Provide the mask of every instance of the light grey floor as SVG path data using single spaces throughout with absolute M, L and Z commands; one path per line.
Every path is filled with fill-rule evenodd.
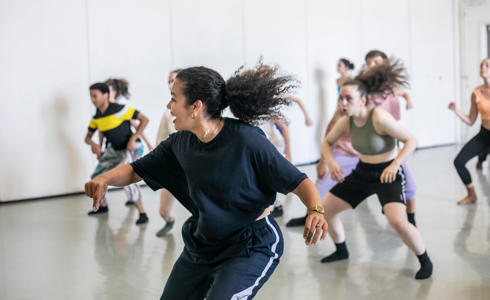
M 380 205 L 375 197 L 370 198 L 354 211 L 346 211 L 342 216 L 351 253 L 350 260 L 326 265 L 318 261 L 334 249 L 330 238 L 316 246 L 308 248 L 303 244 L 302 229 L 287 229 L 283 225 L 289 218 L 302 215 L 304 210 L 298 199 L 291 197 L 285 199 L 285 216 L 279 219 L 285 240 L 285 250 L 280 264 L 271 278 L 257 295 L 257 299 L 490 299 L 490 162 L 485 162 L 483 172 L 475 172 L 475 159 L 468 163 L 479 197 L 478 204 L 460 207 L 455 202 L 464 195 L 464 189 L 452 165 L 452 159 L 460 147 L 450 147 L 418 151 L 409 162 L 418 184 L 417 201 L 417 221 L 435 266 L 433 279 L 418 282 L 412 278 L 418 266 L 416 258 L 401 242 L 380 212 Z M 176 229 L 166 238 L 155 238 L 155 232 L 164 224 L 158 215 L 158 193 L 143 188 L 144 204 L 150 216 L 149 225 L 136 227 L 137 210 L 124 207 L 125 196 L 123 191 L 112 191 L 109 196 L 110 212 L 107 217 L 87 217 L 86 212 L 90 207 L 89 199 L 81 195 L 42 201 L 0 205 L 0 299 L 158 299 L 173 264 L 183 247 L 179 229 L 188 214 L 179 204 L 175 205 Z M 314 166 L 301 168 L 314 178 Z

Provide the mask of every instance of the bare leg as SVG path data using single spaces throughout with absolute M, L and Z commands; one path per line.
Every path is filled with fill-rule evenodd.
M 415 199 L 407 199 L 406 212 L 409 213 L 415 213 Z
M 467 196 L 456 203 L 458 203 L 458 205 L 471 204 L 475 203 L 477 201 L 477 197 L 475 189 L 473 184 L 472 183 L 465 186 L 467 190 Z
M 171 211 L 174 201 L 174 199 L 172 195 L 168 190 L 164 189 L 162 189 L 160 195 L 160 205 L 159 212 L 162 218 L 167 222 L 168 222 L 174 219 L 171 215 Z
M 348 203 L 330 193 L 328 193 L 325 197 L 322 203 L 325 210 L 325 217 L 328 224 L 328 232 L 334 242 L 336 246 L 336 251 L 321 260 L 321 262 L 326 263 L 340 260 L 347 259 L 349 255 L 345 243 L 345 234 L 343 226 L 338 214 L 344 210 L 352 208 Z
M 140 214 L 144 214 L 145 212 L 142 202 L 141 198 L 140 200 L 134 203 L 137 208 L 137 209 Z
M 416 227 L 409 223 L 406 214 L 404 205 L 400 203 L 388 203 L 383 208 L 388 221 L 403 241 L 416 255 L 421 265 L 415 277 L 417 279 L 424 279 L 429 278 L 432 274 L 433 266 L 428 256 L 420 233 Z
M 347 202 L 337 197 L 330 193 L 328 193 L 323 200 L 322 204 L 325 210 L 325 217 L 328 224 L 328 232 L 334 242 L 336 243 L 345 242 L 345 236 L 344 229 L 338 214 L 343 211 L 352 208 Z
M 421 254 L 425 251 L 425 247 L 420 234 L 416 227 L 409 223 L 405 212 L 405 208 L 403 204 L 396 202 L 386 204 L 383 208 L 388 221 L 400 237 L 405 244 L 417 255 Z
M 160 207 L 159 212 L 161 216 L 165 221 L 166 223 L 163 228 L 162 228 L 155 234 L 159 237 L 165 236 L 166 234 L 170 232 L 174 225 L 175 221 L 173 217 L 171 215 L 171 211 L 174 201 L 175 201 L 173 196 L 168 190 L 164 189 L 161 190 L 160 199 Z

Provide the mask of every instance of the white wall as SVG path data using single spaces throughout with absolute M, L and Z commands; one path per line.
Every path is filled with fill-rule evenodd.
M 460 2 L 459 9 L 461 24 L 460 32 L 461 38 L 460 50 L 461 52 L 461 91 L 457 98 L 457 102 L 464 112 L 469 112 L 471 95 L 472 91 L 476 86 L 480 85 L 484 82 L 479 75 L 479 65 L 482 59 L 486 57 L 486 41 L 482 36 L 485 24 L 490 24 L 490 0 L 464 0 Z M 461 142 L 466 142 L 480 130 L 480 116 L 473 127 L 468 127 L 458 120 L 458 124 L 461 132 Z
M 432 0 L 349 0 L 343 1 L 301 0 L 213 0 L 203 1 L 181 0 L 157 1 L 75 0 L 23 1 L 3 0 L 0 4 L 0 61 L 1 141 L 0 201 L 4 201 L 80 191 L 97 162 L 83 141 L 88 123 L 94 110 L 88 96 L 88 84 L 111 77 L 124 77 L 130 81 L 131 103 L 150 117 L 151 121 L 145 133 L 151 140 L 155 138 L 160 115 L 169 98 L 166 82 L 167 71 L 179 67 L 205 65 L 216 69 L 226 78 L 242 64 L 254 65 L 262 54 L 266 63 L 279 64 L 284 72 L 295 75 L 302 83 L 297 93 L 304 101 L 315 123 L 313 127 L 306 127 L 299 107 L 290 107 L 285 112 L 290 124 L 294 163 L 312 162 L 319 157 L 319 145 L 326 123 L 336 107 L 335 66 L 339 57 L 348 57 L 361 67 L 365 53 L 374 47 L 403 59 L 410 73 L 412 86 L 410 92 L 416 108 L 403 113 L 403 123 L 418 137 L 420 147 L 450 143 L 456 141 L 454 117 L 445 108 L 449 99 L 456 97 L 457 35 L 455 31 L 457 19 L 454 9 L 456 1 Z

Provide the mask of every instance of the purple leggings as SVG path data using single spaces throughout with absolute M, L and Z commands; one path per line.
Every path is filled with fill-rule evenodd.
M 333 156 L 337 164 L 342 168 L 344 177 L 348 176 L 355 168 L 359 161 L 359 157 L 353 157 L 342 153 L 334 152 Z M 406 164 L 403 164 L 402 167 L 406 177 L 405 196 L 407 200 L 411 200 L 415 198 L 416 186 L 415 181 L 412 173 Z M 334 185 L 335 186 L 337 182 L 333 180 L 329 173 L 322 178 L 318 178 L 316 182 L 316 186 L 322 200 Z
M 355 168 L 359 161 L 359 158 L 351 156 L 338 152 L 334 152 L 333 155 L 335 162 L 340 166 L 343 171 L 343 176 L 345 177 L 349 175 Z M 334 181 L 331 177 L 330 173 L 328 173 L 322 178 L 318 178 L 316 182 L 316 186 L 322 200 L 334 185 L 335 186 L 338 182 Z
M 412 173 L 406 164 L 402 164 L 402 166 L 405 176 L 406 183 L 405 190 L 405 198 L 408 200 L 413 200 L 415 197 L 416 187 L 417 189 L 416 184 Z

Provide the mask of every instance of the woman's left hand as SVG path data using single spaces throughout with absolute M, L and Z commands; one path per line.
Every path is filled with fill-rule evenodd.
M 384 169 L 380 177 L 380 178 L 381 183 L 390 183 L 394 181 L 395 181 L 398 170 L 400 167 L 400 165 L 398 163 L 394 162 L 392 162 L 389 166 Z
M 305 245 L 315 245 L 320 237 L 320 240 L 324 240 L 327 234 L 328 226 L 323 214 L 315 211 L 311 211 L 308 215 L 306 219 L 304 230 L 304 234 L 303 236 L 305 240 Z M 321 232 L 321 237 L 320 235 Z

